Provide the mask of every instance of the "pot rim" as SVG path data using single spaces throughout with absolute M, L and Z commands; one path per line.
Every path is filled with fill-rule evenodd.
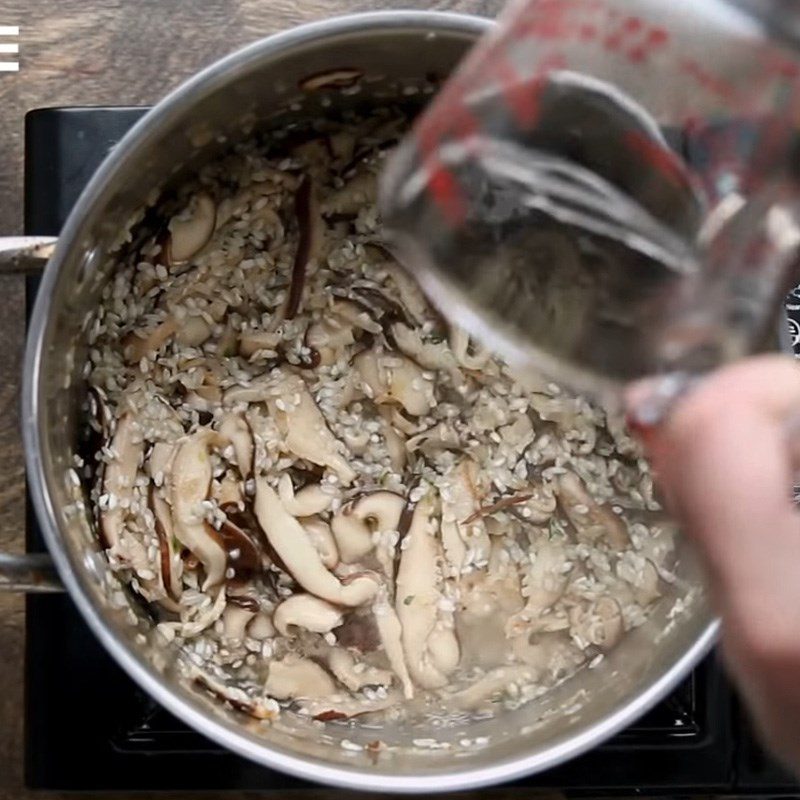
M 77 238 L 86 217 L 100 201 L 119 166 L 145 148 L 153 134 L 152 122 L 164 124 L 179 116 L 200 97 L 267 54 L 276 56 L 295 47 L 334 35 L 398 28 L 416 27 L 478 35 L 490 28 L 491 20 L 471 15 L 428 11 L 379 11 L 345 15 L 307 23 L 256 41 L 201 70 L 162 99 L 128 132 L 100 166 L 81 195 L 64 226 L 55 253 L 45 271 L 32 312 L 25 349 L 22 400 L 22 430 L 30 492 L 43 535 L 64 584 L 94 634 L 127 674 L 157 701 L 177 717 L 227 749 L 253 761 L 304 779 L 348 789 L 373 789 L 403 793 L 463 790 L 501 783 L 557 765 L 588 750 L 634 721 L 675 687 L 713 646 L 717 636 L 718 622 L 712 619 L 684 654 L 652 684 L 619 709 L 577 734 L 536 754 L 506 760 L 496 764 L 427 775 L 375 774 L 366 769 L 329 766 L 312 758 L 288 754 L 256 740 L 224 720 L 204 713 L 174 691 L 171 682 L 152 668 L 107 622 L 71 565 L 48 488 L 42 455 L 43 438 L 39 423 L 42 350 L 58 274 L 70 251 L 79 244 Z

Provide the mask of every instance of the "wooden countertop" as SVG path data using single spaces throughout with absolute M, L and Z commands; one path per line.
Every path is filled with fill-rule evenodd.
M 191 74 L 244 44 L 293 25 L 342 13 L 395 7 L 446 10 L 493 15 L 502 4 L 495 0 L 238 0 L 15 0 L 0 0 L 0 25 L 19 25 L 20 72 L 0 72 L 0 235 L 22 232 L 23 121 L 26 111 L 42 106 L 152 104 Z M 18 397 L 24 322 L 24 292 L 21 278 L 0 276 L 0 296 L 5 300 L 0 322 L 0 341 L 6 342 L 0 370 L 0 551 L 22 551 L 25 525 L 24 466 L 19 430 Z M 33 797 L 23 789 L 23 705 L 24 605 L 22 598 L 0 595 L 0 800 Z M 299 793 L 305 797 L 321 797 L 325 791 Z

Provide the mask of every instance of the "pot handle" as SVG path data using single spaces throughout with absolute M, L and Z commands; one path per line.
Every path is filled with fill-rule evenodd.
M 50 556 L 46 553 L 21 555 L 9 555 L 0 553 L 0 592 L 62 592 L 63 588 Z M 41 272 L 52 254 L 56 243 L 56 237 L 32 236 L 10 237 L 0 237 L 0 274 Z
M 49 554 L 42 553 L 15 556 L 15 555 L 0 554 L 0 592 L 17 592 L 44 593 L 63 592 L 64 588 Z
M 54 251 L 57 239 L 51 236 L 9 236 L 0 238 L 0 274 L 19 273 L 23 274 L 41 272 Z

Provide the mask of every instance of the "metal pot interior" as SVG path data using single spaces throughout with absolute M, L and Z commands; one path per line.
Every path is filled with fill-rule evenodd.
M 351 787 L 401 791 L 457 789 L 500 781 L 550 766 L 593 746 L 651 706 L 688 671 L 714 640 L 714 623 L 701 587 L 698 565 L 686 545 L 679 546 L 679 580 L 646 624 L 627 637 L 595 670 L 585 670 L 535 702 L 493 718 L 435 726 L 431 720 L 377 730 L 354 724 L 322 724 L 287 715 L 274 725 L 261 724 L 225 706 L 182 678 L 179 655 L 152 635 L 152 620 L 137 602 L 118 586 L 100 551 L 80 494 L 68 476 L 86 394 L 81 372 L 87 356 L 82 330 L 113 264 L 113 255 L 142 217 L 142 210 L 185 176 L 235 140 L 329 112 L 331 107 L 381 105 L 433 74 L 445 76 L 488 23 L 471 17 L 395 12 L 354 17 L 308 26 L 257 44 L 210 68 L 165 100 L 132 131 L 100 169 L 67 224 L 36 303 L 26 361 L 24 412 L 30 486 L 44 533 L 67 586 L 93 630 L 121 664 L 145 689 L 176 715 L 215 740 L 256 761 L 312 779 Z M 358 93 L 298 91 L 298 83 L 309 75 L 336 67 L 356 67 L 366 74 Z M 380 738 L 390 747 L 376 761 L 366 752 L 342 748 L 342 739 L 364 745 Z M 484 748 L 465 748 L 458 744 L 464 738 L 488 737 Z

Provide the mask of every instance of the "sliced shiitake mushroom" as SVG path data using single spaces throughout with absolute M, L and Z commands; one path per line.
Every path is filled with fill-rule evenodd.
M 229 320 L 224 329 L 217 343 L 217 354 L 224 357 L 230 357 L 236 355 L 238 345 L 237 342 L 238 333 Z
M 363 697 L 347 697 L 342 693 L 336 696 L 325 698 L 307 699 L 298 703 L 300 713 L 309 716 L 318 721 L 332 721 L 350 719 L 372 713 L 381 712 L 397 704 L 401 698 L 398 692 L 389 690 L 385 697 L 377 696 L 369 700 Z
M 351 67 L 341 67 L 333 69 L 327 70 L 310 75 L 298 82 L 298 85 L 301 90 L 307 92 L 312 92 L 324 89 L 346 88 L 355 85 L 363 76 L 362 70 Z
M 250 608 L 246 608 L 237 603 L 230 603 L 230 595 L 227 604 L 222 616 L 223 629 L 222 634 L 225 639 L 242 641 L 246 635 L 246 630 L 247 626 L 254 616 L 256 612 Z
M 178 322 L 173 316 L 169 316 L 148 332 L 132 331 L 122 340 L 123 355 L 128 363 L 136 364 L 143 359 L 157 353 L 175 334 L 178 329 Z
M 333 678 L 320 666 L 315 662 L 293 654 L 289 654 L 282 659 L 270 661 L 269 672 L 265 686 L 265 690 L 270 696 L 280 700 L 326 697 L 335 694 L 336 688 Z
M 229 413 L 223 419 L 219 428 L 219 435 L 232 445 L 238 469 L 243 478 L 248 479 L 252 473 L 253 451 L 253 434 L 244 416 L 240 414 Z
M 341 625 L 344 617 L 340 606 L 336 606 L 309 594 L 295 594 L 282 602 L 276 609 L 273 615 L 273 623 L 278 632 L 285 636 L 291 635 L 290 627 L 298 627 L 316 633 L 327 633 Z
M 212 198 L 204 192 L 200 192 L 193 197 L 185 210 L 171 219 L 168 226 L 169 232 L 169 237 L 166 243 L 166 257 L 168 265 L 178 265 L 186 262 L 199 252 L 209 241 L 214 230 L 216 219 L 216 206 Z
M 368 286 L 358 285 L 348 290 L 347 296 L 349 300 L 365 308 L 376 320 L 380 319 L 384 324 L 398 321 L 411 330 L 415 324 L 413 318 L 409 316 L 404 307 L 386 294 L 386 290 L 379 286 Z M 369 244 L 364 246 L 365 252 L 374 246 Z M 387 252 L 386 257 L 392 258 Z M 389 333 L 393 330 L 390 326 Z
M 282 339 L 280 335 L 271 331 L 244 329 L 239 335 L 239 354 L 246 358 L 250 358 L 260 351 L 272 351 L 276 352 L 282 343 Z
M 373 606 L 375 626 L 382 646 L 389 662 L 390 667 L 400 680 L 405 698 L 410 699 L 414 697 L 414 686 L 407 667 L 402 638 L 402 627 L 396 612 L 389 602 L 385 592 L 380 592 Z M 338 640 L 341 644 L 345 643 L 340 635 Z
M 463 445 L 456 430 L 451 425 L 441 422 L 412 436 L 405 442 L 405 447 L 410 454 L 419 451 L 426 455 L 431 456 L 443 450 L 460 450 Z
M 605 596 L 590 604 L 575 606 L 569 614 L 570 631 L 575 639 L 584 647 L 590 644 L 596 646 L 605 651 L 611 649 L 620 639 L 624 631 L 624 623 L 620 606 L 616 600 L 609 596 Z
M 355 339 L 352 325 L 332 314 L 326 314 L 325 318 L 311 324 L 307 331 L 304 344 L 319 355 L 319 363 L 326 367 L 334 362 L 342 349 L 354 343 Z
M 410 276 L 403 267 L 397 264 L 390 252 L 382 247 L 383 252 L 388 258 L 385 265 L 398 289 L 402 306 L 407 316 L 411 317 L 414 324 L 421 326 L 426 322 L 433 321 L 437 319 L 433 310 L 416 282 Z
M 298 242 L 292 269 L 290 286 L 284 313 L 285 319 L 293 319 L 300 309 L 309 262 L 318 257 L 324 236 L 324 223 L 320 214 L 312 179 L 305 175 L 295 194 L 295 211 L 298 227 Z
M 449 707 L 466 711 L 470 711 L 478 709 L 505 693 L 512 684 L 526 684 L 536 679 L 537 673 L 530 666 L 516 665 L 494 668 L 467 688 L 447 695 Z
M 533 494 L 522 493 L 501 498 L 493 503 L 480 507 L 464 520 L 464 524 L 469 524 L 483 517 L 491 515 L 508 508 L 525 503 L 533 498 Z
M 295 493 L 291 478 L 286 472 L 279 481 L 278 492 L 283 505 L 289 513 L 296 517 L 309 517 L 327 511 L 334 499 L 334 495 L 330 492 L 324 490 L 320 484 L 309 484 Z
M 229 587 L 226 591 L 227 601 L 228 606 L 234 606 L 249 611 L 254 615 L 259 614 L 261 607 L 257 598 L 249 594 L 241 593 Z
M 569 471 L 559 476 L 557 487 L 558 500 L 569 520 L 577 531 L 579 537 L 593 543 L 603 541 L 616 550 L 624 550 L 630 543 L 627 526 L 623 518 L 596 502 L 578 476 Z
M 479 347 L 473 350 L 471 341 L 469 336 L 464 330 L 457 326 L 451 326 L 450 343 L 451 349 L 456 359 L 461 366 L 472 371 L 479 371 L 485 368 L 491 356 L 491 352 L 487 348 Z
M 124 412 L 119 419 L 110 445 L 115 457 L 106 464 L 104 475 L 104 490 L 109 499 L 109 506 L 100 512 L 100 528 L 106 548 L 112 548 L 119 543 L 123 528 L 126 514 L 133 496 L 134 485 L 139 465 L 144 453 L 144 445 L 138 423 L 131 412 Z
M 412 679 L 422 687 L 430 689 L 444 687 L 447 682 L 447 676 L 458 662 L 459 654 L 458 642 L 452 630 L 438 627 L 441 572 L 438 565 L 439 559 L 433 501 L 429 495 L 418 501 L 405 539 L 397 575 L 395 609 L 402 628 L 402 640 L 406 663 Z
M 349 485 L 356 477 L 355 472 L 343 456 L 343 446 L 331 433 L 323 416 L 303 381 L 299 376 L 276 369 L 272 375 L 272 388 L 264 396 L 272 416 L 277 422 L 283 435 L 286 448 L 296 456 L 333 470 L 344 485 Z
M 326 216 L 333 215 L 351 214 L 356 215 L 366 206 L 374 202 L 377 192 L 377 176 L 370 172 L 358 172 L 339 189 L 328 194 L 321 207 L 322 214 Z
M 409 326 L 401 322 L 395 322 L 389 329 L 394 345 L 402 352 L 426 370 L 443 370 L 449 373 L 454 384 L 458 386 L 464 384 L 464 377 L 452 351 L 445 342 L 425 342 L 418 328 Z
M 397 530 L 406 502 L 405 498 L 395 493 L 387 491 L 379 491 L 366 494 L 345 505 L 331 520 L 331 529 L 335 538 L 341 560 L 347 563 L 355 563 L 374 548 L 373 532 Z
M 616 574 L 630 586 L 634 600 L 642 606 L 647 606 L 656 601 L 661 595 L 661 579 L 657 568 L 652 561 L 637 555 L 633 559 L 633 563 L 621 558 L 616 565 Z
M 277 494 L 264 477 L 257 477 L 256 482 L 256 496 L 255 509 L 257 518 L 266 535 L 294 579 L 309 592 L 332 603 L 347 606 L 359 606 L 375 595 L 379 584 L 373 576 L 363 575 L 351 576 L 348 583 L 338 580 L 324 565 L 319 554 L 300 523 L 285 510 Z
M 568 584 L 571 568 L 564 545 L 542 538 L 531 547 L 531 561 L 523 572 L 522 583 L 522 593 L 526 600 L 524 608 L 509 618 L 506 627 L 506 632 L 509 637 L 519 636 L 522 632 L 537 630 L 544 613 L 562 597 Z
M 226 554 L 226 582 L 233 586 L 244 585 L 248 583 L 263 571 L 261 551 L 255 538 L 241 528 L 236 525 L 229 518 L 222 521 L 218 530 L 208 525 L 207 531 L 210 537 L 217 539 Z
M 319 555 L 324 566 L 331 570 L 335 568 L 339 562 L 339 553 L 329 524 L 320 517 L 315 515 L 306 517 L 299 517 L 299 521 Z
M 279 711 L 277 704 L 268 702 L 268 698 L 254 698 L 238 687 L 230 686 L 204 673 L 197 673 L 194 678 L 194 682 L 215 697 L 227 703 L 234 708 L 258 720 L 271 720 L 277 718 Z
M 490 549 L 490 542 L 482 516 L 479 512 L 486 488 L 481 477 L 481 470 L 473 459 L 464 457 L 447 476 L 441 493 L 442 503 L 441 533 L 446 558 L 457 573 L 466 566 L 465 561 L 468 551 L 472 552 L 474 562 L 480 563 L 488 560 Z
M 376 334 L 381 332 L 381 326 L 372 319 L 367 312 L 360 308 L 356 304 L 346 300 L 337 300 L 325 312 L 324 317 L 313 322 L 309 327 L 305 336 L 305 344 L 319 355 L 319 363 L 327 366 L 336 360 L 344 348 L 354 343 L 360 331 Z
M 510 643 L 515 658 L 536 671 L 534 680 L 551 682 L 559 680 L 572 672 L 586 657 L 564 631 L 536 633 L 532 634 L 527 631 Z
M 149 505 L 154 518 L 154 523 L 159 549 L 160 575 L 166 595 L 173 600 L 178 600 L 182 592 L 182 587 L 180 577 L 180 568 L 181 562 L 174 550 L 173 541 L 174 543 L 172 519 L 169 505 L 155 486 L 151 485 L 148 494 Z
M 243 507 L 244 501 L 244 496 L 241 480 L 231 471 L 227 471 L 221 480 L 215 480 L 212 484 L 211 495 L 219 507 L 229 506 L 237 509 Z
M 359 374 L 366 394 L 378 404 L 395 402 L 400 404 L 411 415 L 420 416 L 428 413 L 435 403 L 433 383 L 414 362 L 405 356 L 393 353 L 380 354 L 373 350 L 365 350 L 355 357 L 353 363 Z
M 248 637 L 258 640 L 262 640 L 274 637 L 276 632 L 269 615 L 263 612 L 258 612 L 248 625 L 247 631 Z
M 498 432 L 504 445 L 512 452 L 521 455 L 528 447 L 533 442 L 535 435 L 532 422 L 530 418 L 527 414 L 523 413 L 518 415 L 514 421 L 507 425 L 500 427 Z
M 216 537 L 210 533 L 204 519 L 197 511 L 208 496 L 212 478 L 212 469 L 208 446 L 214 434 L 207 429 L 200 429 L 185 440 L 178 449 L 173 463 L 169 481 L 174 530 L 176 538 L 196 556 L 204 566 L 206 575 L 204 589 L 223 583 L 226 569 L 226 552 Z
M 388 671 L 363 662 L 357 662 L 352 653 L 340 647 L 330 649 L 328 656 L 328 665 L 335 678 L 351 691 L 356 692 L 367 686 L 388 686 L 392 683 L 393 677 L 392 673 Z
M 401 474 L 406 465 L 408 458 L 408 453 L 406 449 L 406 445 L 403 439 L 391 423 L 385 416 L 381 415 L 381 428 L 385 444 L 393 470 L 399 474 Z

